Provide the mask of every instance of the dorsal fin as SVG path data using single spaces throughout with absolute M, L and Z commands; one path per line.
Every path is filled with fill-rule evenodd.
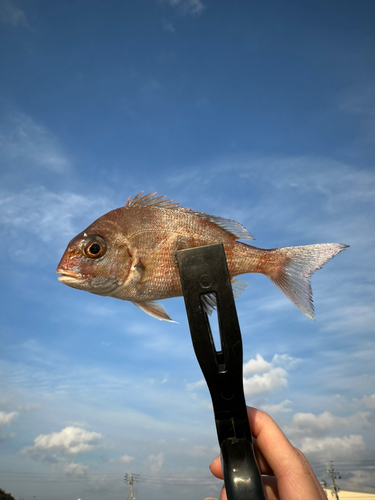
M 244 226 L 232 220 L 223 218 L 192 210 L 184 207 L 180 207 L 178 203 L 173 203 L 173 200 L 165 200 L 165 196 L 155 197 L 156 192 L 142 196 L 143 192 L 141 192 L 133 198 L 129 197 L 125 205 L 126 208 L 131 208 L 139 206 L 169 209 L 178 210 L 176 211 L 189 213 L 196 216 L 209 221 L 213 223 L 232 234 L 236 239 L 247 240 L 252 240 L 254 239 Z
M 132 198 L 130 196 L 124 206 L 128 208 L 138 206 L 143 206 L 159 208 L 173 208 L 171 209 L 179 208 L 179 203 L 173 203 L 172 204 L 173 200 L 165 200 L 165 196 L 155 197 L 156 192 L 143 196 L 142 197 L 143 191 Z
M 219 226 L 233 235 L 235 239 L 246 240 L 254 240 L 254 237 L 250 234 L 246 228 L 239 223 L 230 219 L 222 218 L 218 216 L 214 216 L 199 212 L 193 212 L 199 217 L 210 221 Z

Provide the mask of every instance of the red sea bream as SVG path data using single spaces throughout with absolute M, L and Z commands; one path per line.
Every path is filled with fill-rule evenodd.
M 155 197 L 155 193 L 143 196 L 141 192 L 133 198 L 129 198 L 125 206 L 114 210 L 102 216 L 71 240 L 58 266 L 59 280 L 69 286 L 96 294 L 130 301 L 148 314 L 160 320 L 172 321 L 158 300 L 182 295 L 175 251 L 183 249 L 218 243 L 223 243 L 234 290 L 238 296 L 246 286 L 246 282 L 233 277 L 248 273 L 263 273 L 308 317 L 314 318 L 311 288 L 309 278 L 314 271 L 321 268 L 329 259 L 345 249 L 347 245 L 332 243 L 269 249 L 262 249 L 237 241 L 254 239 L 240 223 L 181 207 L 163 196 Z M 212 304 L 207 303 L 206 308 L 209 313 Z

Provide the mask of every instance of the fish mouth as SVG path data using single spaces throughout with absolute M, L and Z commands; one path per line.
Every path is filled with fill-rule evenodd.
M 63 283 L 67 283 L 76 282 L 86 278 L 86 276 L 80 273 L 69 270 L 59 269 L 55 271 L 61 276 L 58 276 L 58 280 Z
M 113 280 L 109 280 L 105 278 L 96 278 L 91 274 L 84 274 L 70 270 L 66 270 L 59 267 L 56 271 L 61 276 L 58 276 L 58 280 L 62 283 L 76 289 L 85 290 L 95 294 L 102 295 L 110 295 L 119 285 L 118 281 Z

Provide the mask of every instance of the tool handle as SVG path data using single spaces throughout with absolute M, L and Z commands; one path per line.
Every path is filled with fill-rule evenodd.
M 179 250 L 176 255 L 192 340 L 195 352 L 208 386 L 212 400 L 219 443 L 221 451 L 224 480 L 228 500 L 265 500 L 260 472 L 255 459 L 243 388 L 243 375 L 242 371 L 243 359 L 241 334 L 234 301 L 224 248 L 222 244 Z M 221 343 L 221 350 L 217 351 L 213 340 L 208 318 L 201 299 L 203 295 L 214 295 L 216 299 Z
M 228 438 L 221 445 L 221 456 L 224 479 L 225 487 L 228 500 L 265 500 L 262 482 L 255 458 L 252 445 L 247 439 L 243 438 L 242 439 Z

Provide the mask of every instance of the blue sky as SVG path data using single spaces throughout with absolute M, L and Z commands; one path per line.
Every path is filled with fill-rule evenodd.
M 316 322 L 304 317 L 264 275 L 245 275 L 249 287 L 236 303 L 244 342 L 244 372 L 247 403 L 267 410 L 308 457 L 322 480 L 326 462 L 331 460 L 342 475 L 340 486 L 344 489 L 374 492 L 375 414 L 374 325 L 374 208 L 375 200 L 374 137 L 374 4 L 370 1 L 287 1 L 157 0 L 95 1 L 0 0 L 0 228 L 3 244 L 0 291 L 2 307 L 0 369 L 0 486 L 19 499 L 116 499 L 128 493 L 122 479 L 126 471 L 142 475 L 136 490 L 140 498 L 202 498 L 219 493 L 220 484 L 210 477 L 208 466 L 218 450 L 209 396 L 192 349 L 182 298 L 162 302 L 177 324 L 156 321 L 131 304 L 78 291 L 59 284 L 55 270 L 68 241 L 104 213 L 123 205 L 129 196 L 157 191 L 186 207 L 239 221 L 256 237 L 255 245 L 263 248 L 331 242 L 351 245 L 312 277 Z

